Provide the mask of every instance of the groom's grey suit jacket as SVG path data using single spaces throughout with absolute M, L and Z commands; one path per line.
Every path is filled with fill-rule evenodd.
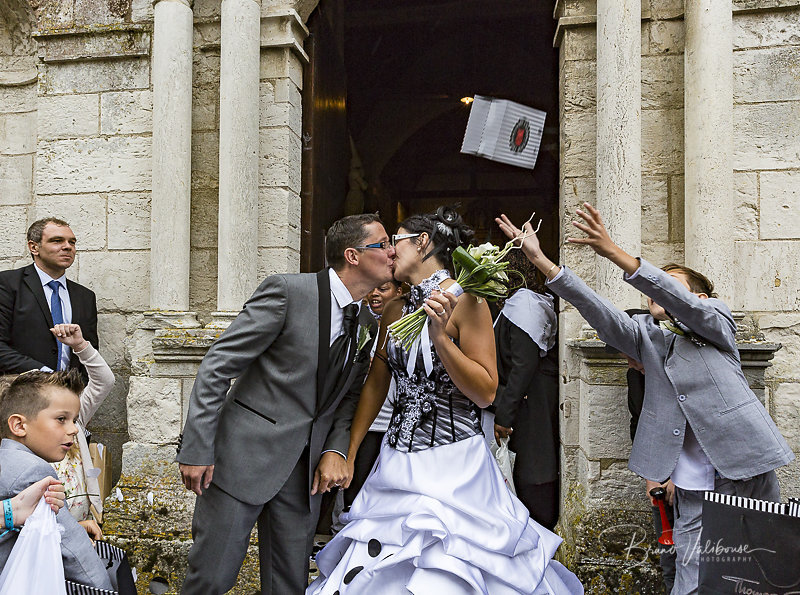
M 717 298 L 700 299 L 669 274 L 642 260 L 636 275 L 625 280 L 664 308 L 703 340 L 702 346 L 661 327 L 650 314 L 630 317 L 591 289 L 567 267 L 546 286 L 574 305 L 605 342 L 643 364 L 645 371 L 645 393 L 643 407 L 629 461 L 629 469 L 647 479 L 661 482 L 673 472 L 681 451 L 688 422 L 703 450 L 716 470 L 727 479 L 742 480 L 770 471 L 791 461 L 794 455 L 766 410 L 749 387 L 742 370 L 735 337 L 736 326 L 729 308 Z
M 215 465 L 213 483 L 232 496 L 248 504 L 264 504 L 279 491 L 298 462 L 305 448 L 309 446 L 309 491 L 315 468 L 324 449 L 347 454 L 351 421 L 370 362 L 369 353 L 377 333 L 377 325 L 367 308 L 361 308 L 359 326 L 368 325 L 371 339 L 355 354 L 351 353 L 343 371 L 347 379 L 331 395 L 320 395 L 326 377 L 330 337 L 330 280 L 327 269 L 315 274 L 270 275 L 259 287 L 230 326 L 212 346 L 201 363 L 190 398 L 189 409 L 177 458 L 178 463 L 193 465 Z

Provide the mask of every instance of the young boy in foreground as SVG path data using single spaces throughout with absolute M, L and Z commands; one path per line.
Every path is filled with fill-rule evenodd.
M 705 277 L 686 267 L 669 267 L 668 273 L 628 254 L 612 241 L 597 210 L 584 202 L 585 211 L 575 211 L 586 223 L 572 223 L 588 237 L 567 239 L 572 243 L 586 245 L 624 270 L 624 280 L 648 296 L 649 315 L 629 316 L 590 289 L 569 268 L 557 266 L 542 253 L 538 239 L 528 223 L 521 250 L 546 275 L 548 288 L 574 305 L 602 340 L 643 365 L 646 379 L 644 402 L 629 461 L 630 470 L 654 482 L 670 476 L 675 484 L 675 523 L 673 536 L 678 556 L 673 594 L 683 595 L 697 593 L 703 494 L 704 490 L 774 501 L 779 500 L 779 487 L 774 470 L 795 458 L 772 419 L 749 387 L 742 372 L 735 336 L 736 326 L 727 305 L 712 296 L 712 286 Z M 509 238 L 522 233 L 504 215 L 496 221 Z
M 0 398 L 0 416 L 2 439 L 0 446 L 0 499 L 12 497 L 33 483 L 47 477 L 57 478 L 51 463 L 61 461 L 72 445 L 78 430 L 75 424 L 80 410 L 79 394 L 83 387 L 79 372 L 74 371 L 49 373 L 37 371 L 22 374 L 13 381 Z M 61 547 L 65 578 L 74 582 L 103 589 L 113 589 L 104 564 L 97 555 L 86 532 L 64 507 L 57 513 L 57 521 L 64 529 L 61 539 Z M 0 569 L 4 567 L 19 533 L 11 532 L 0 539 Z

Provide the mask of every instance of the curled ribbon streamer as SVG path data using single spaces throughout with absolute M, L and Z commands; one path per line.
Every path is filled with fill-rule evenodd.
M 407 373 L 409 377 L 413 375 L 416 366 L 417 354 L 421 348 L 426 375 L 428 378 L 433 370 L 433 361 L 431 351 L 431 343 L 428 330 L 429 320 L 426 320 L 419 337 L 414 341 L 409 352 L 409 357 L 407 365 Z M 443 291 L 453 294 L 457 297 L 464 293 L 463 288 L 456 282 Z

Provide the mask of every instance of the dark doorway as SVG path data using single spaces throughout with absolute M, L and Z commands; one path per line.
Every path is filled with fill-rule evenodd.
M 440 204 L 459 204 L 467 222 L 476 229 L 478 240 L 502 241 L 492 219 L 503 211 L 519 222 L 535 211 L 543 220 L 541 238 L 549 253 L 558 254 L 558 119 L 557 52 L 551 47 L 556 25 L 552 17 L 552 3 L 521 0 L 404 0 L 388 3 L 383 0 L 323 0 L 309 21 L 312 65 L 306 71 L 304 132 L 310 132 L 309 152 L 304 151 L 303 268 L 310 271 L 322 266 L 321 244 L 310 239 L 338 217 L 351 212 L 380 211 L 390 234 L 403 216 L 430 211 Z M 548 112 L 538 164 L 530 171 L 459 153 L 470 109 L 459 100 L 478 94 L 510 99 Z M 343 86 L 345 104 L 330 103 L 332 87 Z

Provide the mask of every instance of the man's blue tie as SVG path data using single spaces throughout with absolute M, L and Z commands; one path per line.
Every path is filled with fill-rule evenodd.
M 52 294 L 50 304 L 51 313 L 54 325 L 61 324 L 65 321 L 63 319 L 62 302 L 59 295 L 59 290 L 61 285 L 57 280 L 53 280 L 47 283 L 47 286 L 52 289 Z M 61 351 L 61 342 L 57 341 L 57 351 L 56 370 L 60 369 L 61 365 L 61 361 L 60 357 Z

